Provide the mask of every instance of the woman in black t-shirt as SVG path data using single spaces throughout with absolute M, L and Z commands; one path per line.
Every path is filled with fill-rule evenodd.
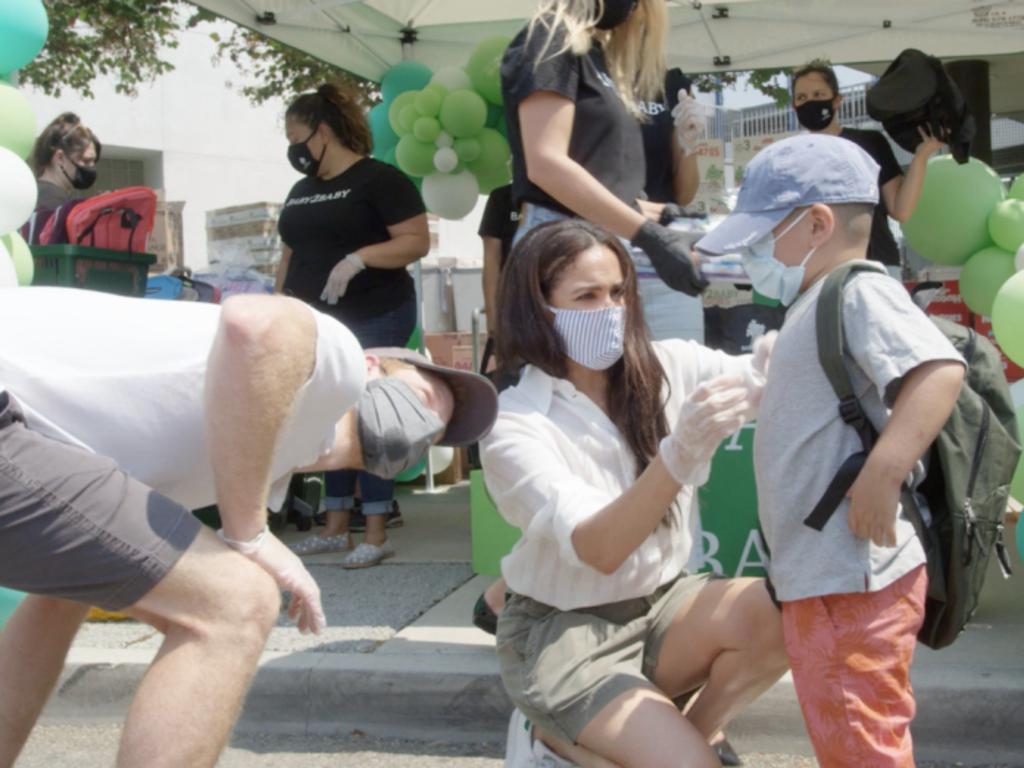
M 843 137 L 857 144 L 880 165 L 879 180 L 880 200 L 875 212 L 868 252 L 868 257 L 890 266 L 900 265 L 899 251 L 886 218 L 891 217 L 901 223 L 907 221 L 915 210 L 923 185 L 929 158 L 945 144 L 920 128 L 921 138 L 905 176 L 888 141 L 880 131 L 843 128 L 839 121 L 839 106 L 842 100 L 836 76 L 828 61 L 814 60 L 796 71 L 792 78 L 793 107 L 802 126 L 811 132 L 824 132 Z
M 689 239 L 643 217 L 637 202 L 643 191 L 646 177 L 640 123 L 642 115 L 638 102 L 658 98 L 664 87 L 664 44 L 668 21 L 664 0 L 542 0 L 537 13 L 507 48 L 501 66 L 502 86 L 513 164 L 513 200 L 523 214 L 518 236 L 543 222 L 575 215 L 601 225 L 646 252 L 663 280 L 673 288 L 695 295 L 705 287 L 691 260 Z
M 291 189 L 280 216 L 279 231 L 285 245 L 276 285 L 278 290 L 303 300 L 344 323 L 364 347 L 406 346 L 418 322 L 414 285 L 406 267 L 428 253 L 430 245 L 425 208 L 417 189 L 400 171 L 367 156 L 373 147 L 362 105 L 355 95 L 329 83 L 296 99 L 286 111 L 286 134 L 289 141 L 288 160 L 305 176 Z M 385 532 L 388 520 L 400 520 L 393 497 L 394 483 L 363 472 L 343 471 L 326 473 L 327 528 L 294 547 L 301 554 L 352 550 L 349 528 L 358 480 L 366 526 L 366 540 L 347 555 L 342 566 L 356 568 L 371 566 L 394 554 Z

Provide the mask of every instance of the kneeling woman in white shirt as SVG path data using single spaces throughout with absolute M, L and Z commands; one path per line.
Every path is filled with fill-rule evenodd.
M 487 485 L 503 517 L 522 530 L 523 536 L 501 566 L 511 594 L 498 622 L 497 647 L 503 681 L 510 696 L 548 745 L 576 762 L 649 768 L 720 765 L 707 740 L 782 675 L 786 667 L 780 618 L 762 579 L 719 580 L 690 570 L 699 560 L 700 527 L 695 489 L 707 479 L 711 457 L 720 442 L 752 416 L 759 400 L 769 344 L 751 356 L 733 357 L 682 339 L 651 343 L 642 319 L 633 264 L 616 237 L 584 221 L 568 220 L 535 228 L 518 245 L 501 279 L 498 358 L 525 366 L 519 384 L 501 395 L 498 421 L 481 447 Z M 523 734 L 512 727 L 509 748 L 511 763 Z M 698 690 L 683 714 L 673 702 Z

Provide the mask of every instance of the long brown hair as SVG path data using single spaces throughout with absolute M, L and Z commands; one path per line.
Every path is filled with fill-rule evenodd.
M 80 155 L 92 144 L 95 149 L 98 162 L 102 152 L 102 145 L 93 132 L 81 123 L 80 119 L 75 113 L 65 112 L 56 117 L 40 134 L 35 141 L 30 159 L 34 171 L 37 178 L 42 175 L 51 162 L 57 150 L 63 150 L 67 156 Z
M 341 143 L 357 154 L 362 155 L 369 155 L 373 148 L 371 132 L 366 118 L 364 101 L 355 88 L 335 83 L 323 83 L 316 91 L 300 95 L 291 103 L 286 112 L 286 118 L 297 120 L 313 129 L 322 123 L 326 123 Z
M 618 260 L 624 279 L 625 315 L 624 356 L 608 370 L 608 415 L 630 447 L 636 460 L 639 475 L 656 454 L 660 440 L 668 434 L 662 390 L 668 379 L 653 349 L 638 297 L 636 272 L 629 256 L 619 239 L 604 229 L 579 219 L 570 219 L 538 226 L 525 235 L 512 251 L 500 277 L 497 331 L 497 355 L 507 369 L 530 363 L 555 378 L 568 378 L 568 364 L 564 344 L 547 315 L 550 293 L 579 254 L 595 246 L 602 246 L 610 250 Z

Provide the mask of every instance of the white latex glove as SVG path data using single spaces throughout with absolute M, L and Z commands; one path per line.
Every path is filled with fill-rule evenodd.
M 682 485 L 699 485 L 705 483 L 710 472 L 710 461 L 721 442 L 742 427 L 749 417 L 751 408 L 744 378 L 722 376 L 699 386 L 684 402 L 676 423 L 670 434 L 661 441 L 659 453 L 663 462 L 674 479 Z
M 317 584 L 297 555 L 290 550 L 275 536 L 268 532 L 260 546 L 251 552 L 241 551 L 271 575 L 281 589 L 290 593 L 288 612 L 289 618 L 296 623 L 303 634 L 309 633 L 318 634 L 326 627 L 326 620 L 321 602 L 320 590 Z
M 679 101 L 672 111 L 677 139 L 684 155 L 693 154 L 706 131 L 706 117 L 704 107 L 692 97 L 685 89 L 680 89 L 678 96 Z
M 332 305 L 336 304 L 340 298 L 345 295 L 349 282 L 360 272 L 367 267 L 360 257 L 354 254 L 349 254 L 335 265 L 330 274 L 321 295 L 320 299 Z
M 748 395 L 748 399 L 751 409 L 749 415 L 751 419 L 756 419 L 762 397 L 773 347 L 779 333 L 773 330 L 763 334 L 755 340 L 752 349 L 752 355 L 751 366 L 744 375 L 743 379 Z

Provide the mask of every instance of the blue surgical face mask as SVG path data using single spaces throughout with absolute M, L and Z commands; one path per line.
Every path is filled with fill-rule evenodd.
M 788 266 L 777 260 L 774 256 L 775 243 L 800 222 L 809 212 L 809 207 L 795 219 L 777 236 L 768 235 L 749 246 L 743 253 L 743 266 L 755 289 L 768 298 L 777 299 L 785 306 L 792 304 L 799 294 L 804 278 L 806 265 L 815 252 L 816 248 L 811 249 L 798 266 Z
M 625 308 L 621 306 L 612 306 L 593 310 L 564 309 L 548 307 L 555 315 L 554 326 L 563 341 L 567 356 L 582 366 L 594 370 L 606 370 L 622 358 L 624 346 Z

